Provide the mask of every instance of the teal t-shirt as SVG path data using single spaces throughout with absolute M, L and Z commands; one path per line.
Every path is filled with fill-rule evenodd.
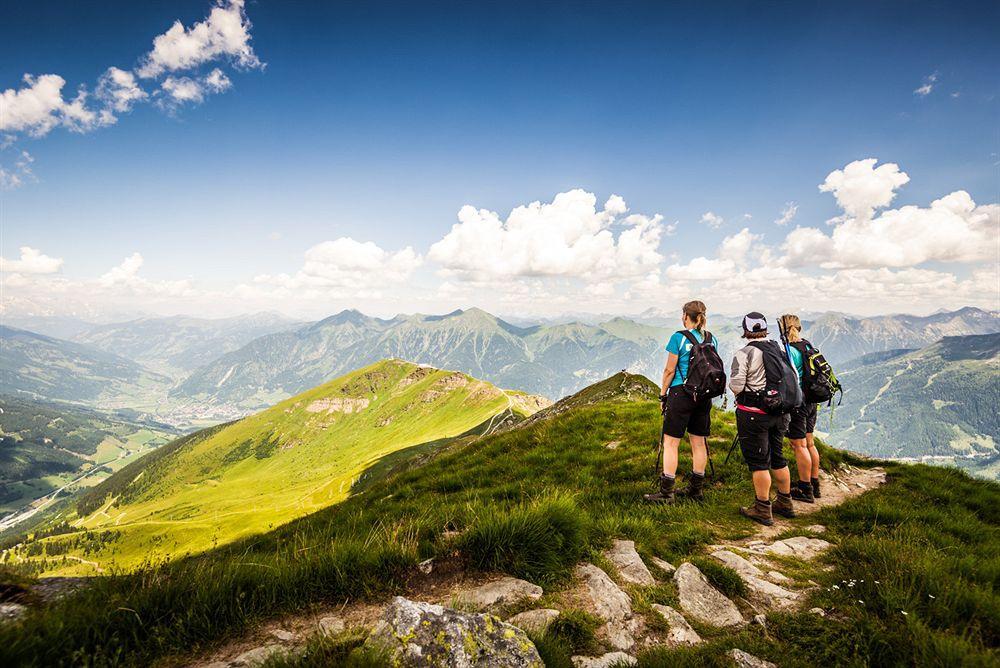
M 682 332 L 678 331 L 672 335 L 665 347 L 666 352 L 677 355 L 678 360 L 674 376 L 670 386 L 671 387 L 682 385 L 687 377 L 690 359 L 691 342 L 684 336 Z M 699 342 L 704 342 L 704 336 L 695 329 L 687 330 L 692 333 L 695 339 Z M 717 348 L 714 336 L 711 345 Z
M 800 350 L 794 346 L 789 346 L 790 355 L 792 363 L 800 379 L 803 377 L 803 356 Z

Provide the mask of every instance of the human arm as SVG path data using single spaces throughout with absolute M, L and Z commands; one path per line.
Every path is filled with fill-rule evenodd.
M 666 395 L 672 382 L 676 372 L 676 367 L 678 360 L 678 356 L 674 353 L 668 351 L 667 358 L 663 372 L 661 383 L 661 396 Z
M 732 363 L 730 375 L 729 386 L 734 395 L 739 395 L 746 387 L 748 363 L 748 355 L 742 350 L 738 350 L 735 354 Z

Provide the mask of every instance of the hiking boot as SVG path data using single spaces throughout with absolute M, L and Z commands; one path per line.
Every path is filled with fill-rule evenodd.
M 811 485 L 813 493 L 814 498 L 817 499 L 821 498 L 820 482 L 819 478 L 811 478 Z
M 692 500 L 700 502 L 704 501 L 704 493 L 705 477 L 704 473 L 700 474 L 692 472 L 689 477 L 687 488 L 679 491 L 679 493 Z
M 774 524 L 772 513 L 772 505 L 770 501 L 763 501 L 756 498 L 754 504 L 748 507 L 740 507 L 740 513 L 744 516 L 766 526 L 770 526 Z
M 810 482 L 800 482 L 796 486 L 791 489 L 791 497 L 793 500 L 807 503 L 815 503 L 813 488 Z
M 786 518 L 792 518 L 796 517 L 792 502 L 792 495 L 782 493 L 779 491 L 773 505 L 773 512 L 776 514 Z
M 659 491 L 652 494 L 646 494 L 643 498 L 648 502 L 664 504 L 670 504 L 674 503 L 675 497 L 675 478 L 661 474 L 659 480 Z

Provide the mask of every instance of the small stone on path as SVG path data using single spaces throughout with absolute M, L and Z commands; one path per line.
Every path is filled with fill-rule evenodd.
M 652 604 L 651 608 L 662 616 L 670 628 L 667 638 L 670 644 L 679 645 L 692 645 L 700 643 L 702 639 L 681 614 L 672 607 L 658 604 Z
M 508 605 L 525 600 L 536 600 L 542 596 L 543 592 L 541 587 L 521 579 L 510 577 L 503 577 L 470 590 L 464 591 L 458 594 L 457 599 L 459 605 L 479 611 L 502 605 Z
M 595 657 L 573 656 L 572 661 L 575 668 L 616 668 L 623 665 L 634 666 L 638 664 L 637 658 L 620 651 L 608 653 L 600 657 Z
M 825 617 L 826 613 L 823 609 L 818 607 L 816 607 L 809 609 L 809 613 L 815 614 L 820 616 L 821 617 Z
M 714 626 L 725 627 L 743 625 L 745 621 L 734 603 L 710 584 L 707 579 L 695 565 L 685 561 L 675 572 L 673 579 L 677 586 L 680 606 L 684 611 L 700 622 Z
M 805 530 L 812 533 L 821 534 L 826 532 L 827 528 L 823 525 L 816 524 L 805 527 Z
M 650 558 L 651 563 L 658 569 L 667 575 L 672 576 L 676 569 L 673 565 L 666 561 L 654 556 Z
M 508 619 L 507 623 L 511 624 L 526 631 L 532 631 L 541 632 L 548 628 L 558 617 L 560 613 L 557 609 L 536 609 L 519 613 Z
M 777 541 L 765 549 L 765 552 L 782 556 L 789 556 L 804 560 L 810 560 L 832 546 L 830 543 L 824 540 L 802 536 L 797 536 Z
M 419 562 L 418 566 L 418 570 L 423 574 L 428 575 L 432 573 L 434 564 L 434 558 L 430 558 L 423 561 Z
M 321 633 L 329 635 L 334 635 L 343 632 L 346 627 L 345 621 L 341 618 L 337 616 L 328 616 L 320 619 L 318 623 Z
M 770 608 L 789 609 L 797 605 L 799 595 L 767 580 L 764 573 L 744 558 L 732 552 L 725 550 L 714 551 L 711 556 L 726 566 L 734 570 L 745 584 L 751 598 Z
M 615 565 L 622 580 L 628 583 L 644 586 L 652 586 L 656 584 L 655 580 L 636 550 L 634 542 L 629 540 L 614 540 L 610 549 L 604 552 L 604 556 Z
M 734 662 L 738 668 L 777 668 L 776 664 L 766 661 L 739 649 L 735 648 L 726 653 Z
M 273 643 L 246 651 L 239 655 L 229 663 L 230 666 L 237 667 L 248 667 L 260 665 L 270 658 L 286 652 L 285 648 L 278 644 Z

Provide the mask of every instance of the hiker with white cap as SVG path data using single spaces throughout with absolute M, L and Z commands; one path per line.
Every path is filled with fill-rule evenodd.
M 773 525 L 773 513 L 790 518 L 795 516 L 792 502 L 790 473 L 782 450 L 785 431 L 785 415 L 802 402 L 797 373 L 789 362 L 786 352 L 773 340 L 768 340 L 768 327 L 766 318 L 760 312 L 750 312 L 742 320 L 743 337 L 749 341 L 746 346 L 736 352 L 732 364 L 729 386 L 736 397 L 736 416 L 738 441 L 744 458 L 751 472 L 755 494 L 755 503 L 739 509 L 741 514 L 764 525 Z M 769 497 L 773 476 L 777 489 L 777 497 L 773 503 Z

